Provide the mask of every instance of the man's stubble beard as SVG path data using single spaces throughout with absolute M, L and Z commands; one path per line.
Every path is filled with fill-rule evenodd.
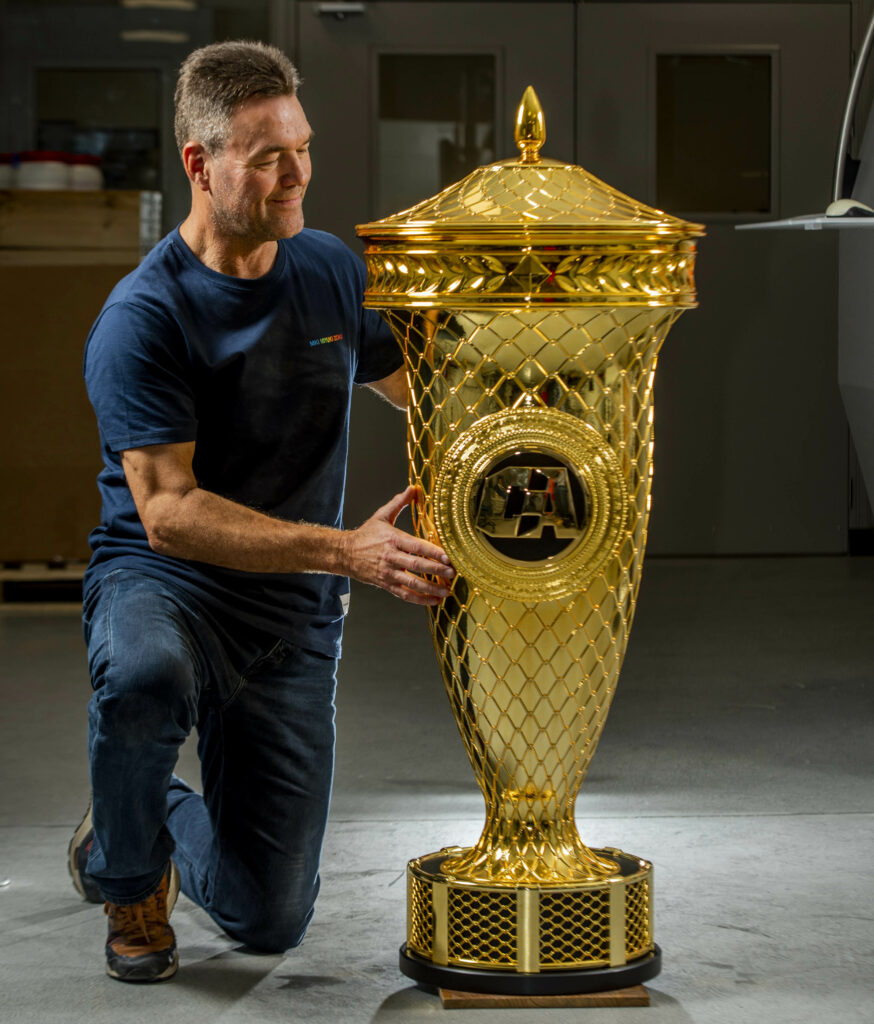
M 240 210 L 230 203 L 225 202 L 225 194 L 222 190 L 214 191 L 213 212 L 214 223 L 218 232 L 224 236 L 256 244 L 275 241 L 294 236 L 302 230 L 304 225 L 303 210 L 299 206 L 300 216 L 291 230 L 280 228 L 278 224 L 272 226 L 265 222 L 254 223 L 247 211 Z
M 268 231 L 265 225 L 255 224 L 246 213 L 224 203 L 220 194 L 213 203 L 213 217 L 215 226 L 219 234 L 223 236 L 255 243 L 267 242 L 275 240 L 274 233 Z

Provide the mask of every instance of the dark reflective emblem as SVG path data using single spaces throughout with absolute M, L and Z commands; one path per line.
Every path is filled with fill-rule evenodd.
M 555 457 L 539 453 L 522 453 L 503 459 L 491 468 L 478 487 L 475 497 L 475 524 L 482 537 L 498 551 L 507 557 L 524 561 L 539 561 L 559 554 L 573 545 L 584 533 L 587 516 L 587 501 L 583 483 L 577 473 Z

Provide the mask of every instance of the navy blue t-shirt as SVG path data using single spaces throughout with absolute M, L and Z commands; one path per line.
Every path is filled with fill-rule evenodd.
M 148 445 L 196 442 L 193 469 L 200 487 L 280 519 L 341 527 L 351 387 L 388 377 L 403 362 L 399 348 L 379 314 L 361 308 L 366 273 L 362 263 L 338 238 L 311 229 L 279 242 L 275 265 L 258 279 L 235 278 L 208 269 L 191 252 L 176 229 L 162 240 L 137 269 L 116 285 L 89 334 L 83 366 L 88 393 L 97 416 L 104 463 L 98 482 L 102 498 L 102 523 L 89 537 L 93 553 L 85 581 L 86 591 L 113 569 L 127 567 L 178 583 L 209 609 L 319 652 L 338 655 L 348 579 L 326 574 L 267 574 L 242 572 L 156 554 L 150 547 L 123 472 L 119 452 Z

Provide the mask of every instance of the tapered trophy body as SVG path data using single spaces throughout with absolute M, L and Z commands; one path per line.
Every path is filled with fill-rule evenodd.
M 413 859 L 408 868 L 408 932 L 400 969 L 424 983 L 473 991 L 541 994 L 592 991 L 635 984 L 658 973 L 661 956 L 652 936 L 652 864 L 616 849 L 589 849 L 574 821 L 574 804 L 612 702 L 635 610 L 649 514 L 653 439 L 653 383 L 659 349 L 675 317 L 694 304 L 694 238 L 702 229 L 626 198 L 579 168 L 540 158 L 544 117 L 530 88 L 516 118 L 520 157 L 480 169 L 436 197 L 392 218 L 360 227 L 368 270 L 366 305 L 382 310 L 404 351 L 409 388 L 408 443 L 411 479 L 421 494 L 414 516 L 418 533 L 443 545 L 457 571 L 450 596 L 429 617 L 449 702 L 486 803 L 486 826 L 474 847 L 445 849 Z

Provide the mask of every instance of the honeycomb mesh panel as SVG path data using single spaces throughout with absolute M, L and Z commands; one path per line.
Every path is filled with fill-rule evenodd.
M 518 970 L 519 956 L 527 956 L 536 943 L 538 971 L 597 968 L 615 963 L 616 943 L 621 941 L 619 936 L 612 936 L 611 897 L 625 895 L 626 960 L 631 961 L 652 951 L 651 898 L 652 865 L 616 849 L 592 851 L 598 855 L 616 857 L 621 878 L 571 887 L 562 886 L 538 888 L 535 914 L 526 911 L 520 919 L 519 888 L 483 886 L 473 883 L 456 883 L 441 870 L 459 850 L 445 850 L 410 862 L 410 906 L 408 944 L 412 951 L 430 960 L 439 947 L 445 950 L 449 964 L 486 969 Z M 437 886 L 444 896 L 442 914 L 431 913 L 432 893 Z M 440 940 L 431 930 L 441 931 Z M 536 929 L 536 938 L 526 929 Z
M 650 885 L 648 878 L 626 886 L 626 955 L 629 960 L 648 951 L 653 947 Z
M 609 963 L 610 941 L 609 888 L 605 887 L 589 891 L 542 893 L 540 900 L 540 957 L 541 967 L 559 966 L 563 967 L 604 965 Z
M 450 964 L 489 967 L 514 967 L 517 961 L 516 910 L 517 902 L 515 892 L 503 892 L 468 890 L 450 887 L 448 897 L 448 959 Z
M 434 923 L 431 885 L 410 872 L 408 890 L 408 901 L 410 916 L 408 935 L 408 944 L 413 951 L 428 958 L 432 956 Z

